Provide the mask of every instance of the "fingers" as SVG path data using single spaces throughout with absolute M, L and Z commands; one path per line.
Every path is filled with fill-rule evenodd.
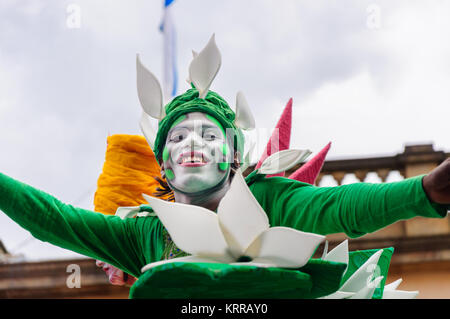
M 124 275 L 123 271 L 113 266 L 103 262 L 97 260 L 96 265 L 103 268 L 103 272 L 104 270 L 111 284 L 121 286 L 125 284 Z
M 111 267 L 108 272 L 110 284 L 117 285 L 121 286 L 125 284 L 125 282 L 123 279 L 124 274 L 123 271 L 111 266 Z
M 121 286 L 126 284 L 132 286 L 137 279 L 135 277 L 131 276 L 119 269 L 113 266 L 99 260 L 96 261 L 96 266 L 101 267 L 108 277 L 109 280 L 111 284 Z

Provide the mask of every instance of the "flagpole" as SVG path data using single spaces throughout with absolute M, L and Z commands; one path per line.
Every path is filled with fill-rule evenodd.
M 178 74 L 176 64 L 176 37 L 175 26 L 173 22 L 173 18 L 172 13 L 174 0 L 164 0 L 164 7 L 163 20 L 161 24 L 160 29 L 163 34 L 163 42 L 164 40 L 163 51 L 164 58 L 163 84 L 164 98 L 166 103 L 173 97 L 177 95 Z

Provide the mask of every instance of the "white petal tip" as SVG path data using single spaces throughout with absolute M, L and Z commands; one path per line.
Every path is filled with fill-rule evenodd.
M 236 117 L 234 122 L 236 126 L 237 126 L 242 129 L 246 130 L 250 130 L 255 128 L 255 121 L 249 106 L 246 99 L 244 95 L 241 91 L 239 91 L 236 96 Z
M 264 174 L 275 174 L 289 170 L 291 168 L 297 164 L 303 162 L 312 152 L 308 150 L 289 149 L 287 150 L 283 150 L 275 153 L 266 158 L 259 169 L 259 173 Z
M 221 55 L 219 50 L 215 43 L 215 38 L 213 33 L 208 43 L 202 51 L 197 54 L 191 62 L 189 68 L 189 77 L 192 81 L 192 82 L 199 92 L 199 97 L 204 99 L 216 75 L 220 68 L 221 64 Z

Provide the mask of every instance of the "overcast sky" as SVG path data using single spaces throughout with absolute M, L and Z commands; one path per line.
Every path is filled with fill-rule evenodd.
M 185 81 L 192 49 L 200 51 L 214 32 L 222 57 L 222 67 L 211 88 L 219 93 L 233 106 L 237 90 L 243 90 L 254 113 L 258 127 L 272 129 L 289 98 L 294 100 L 292 147 L 318 151 L 329 142 L 333 143 L 327 159 L 364 156 L 393 155 L 403 150 L 405 143 L 433 143 L 436 150 L 450 151 L 449 125 L 450 109 L 450 1 L 369 1 L 229 0 L 225 1 L 177 0 L 173 3 L 177 37 L 177 47 L 180 94 L 189 87 Z M 108 134 L 140 134 L 138 123 L 141 111 L 136 92 L 135 55 L 139 52 L 144 63 L 162 80 L 163 40 L 159 27 L 162 16 L 162 1 L 107 0 L 63 1 L 33 0 L 1 0 L 0 5 L 0 171 L 49 193 L 66 202 L 92 210 L 96 182 L 103 165 Z M 0 213 L 0 238 L 13 253 L 23 253 L 30 260 L 74 257 L 78 255 L 36 240 L 24 242 L 31 235 Z M 71 4 L 80 9 L 80 27 L 74 29 L 70 19 L 74 11 Z

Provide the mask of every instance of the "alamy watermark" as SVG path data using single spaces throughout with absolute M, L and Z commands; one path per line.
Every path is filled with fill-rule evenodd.
M 81 269 L 79 265 L 75 264 L 71 264 L 67 266 L 66 271 L 66 272 L 71 274 L 66 278 L 66 286 L 69 288 L 81 288 Z
M 366 283 L 368 288 L 378 288 L 380 287 L 380 283 L 377 283 L 377 285 L 375 285 L 376 281 L 372 279 L 374 279 L 378 278 L 381 274 L 381 271 L 379 265 L 375 264 L 372 264 L 365 270 L 373 274 L 367 278 L 367 282 Z

